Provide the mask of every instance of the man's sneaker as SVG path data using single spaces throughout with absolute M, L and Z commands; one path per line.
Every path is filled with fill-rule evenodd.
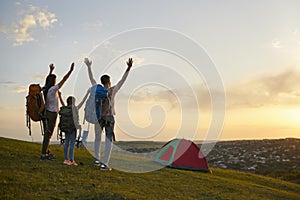
M 105 164 L 101 164 L 100 169 L 101 170 L 106 170 L 111 171 L 112 169 L 106 165 Z
M 73 160 L 74 161 L 70 161 L 70 165 L 78 166 L 78 164 Z
M 94 164 L 96 167 L 100 166 L 101 162 L 99 160 L 95 160 L 94 163 Z
M 67 160 L 64 160 L 63 164 L 70 165 L 71 165 L 71 161 L 66 159 Z

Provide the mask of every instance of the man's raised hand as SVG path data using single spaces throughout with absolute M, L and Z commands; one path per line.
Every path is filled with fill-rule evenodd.
M 129 69 L 132 67 L 133 62 L 132 58 L 129 58 L 127 62 L 127 65 Z
M 84 62 L 89 68 L 92 64 L 92 61 L 87 58 L 86 59 L 85 57 Z

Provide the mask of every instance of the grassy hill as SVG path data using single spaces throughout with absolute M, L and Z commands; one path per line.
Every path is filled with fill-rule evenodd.
M 76 149 L 75 154 L 76 161 L 81 164 L 78 166 L 66 166 L 62 164 L 63 158 L 63 150 L 62 146 L 52 146 L 52 151 L 58 158 L 53 161 L 40 161 L 39 158 L 41 148 L 41 144 L 20 141 L 4 138 L 0 138 L 0 170 L 1 176 L 0 180 L 1 188 L 0 199 L 300 199 L 300 185 L 287 182 L 280 180 L 249 173 L 212 168 L 213 174 L 166 168 L 151 172 L 145 173 L 128 173 L 116 170 L 108 171 L 100 171 L 93 166 L 93 159 L 91 155 L 88 151 L 80 149 Z M 126 162 L 130 163 L 127 157 L 120 156 L 116 159 Z

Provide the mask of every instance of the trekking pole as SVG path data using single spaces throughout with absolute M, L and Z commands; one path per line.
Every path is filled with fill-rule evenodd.
M 77 136 L 76 145 L 78 149 L 79 147 L 80 142 L 82 127 L 81 129 L 81 125 L 77 130 L 76 128 L 76 132 L 79 131 L 78 138 Z
M 40 124 L 42 135 L 44 134 L 44 129 L 42 123 L 42 121 L 40 121 Z
M 60 140 L 60 130 L 58 126 L 57 129 L 57 140 Z
M 26 125 L 29 130 L 29 136 L 31 136 L 31 127 L 30 118 L 28 114 L 26 114 Z

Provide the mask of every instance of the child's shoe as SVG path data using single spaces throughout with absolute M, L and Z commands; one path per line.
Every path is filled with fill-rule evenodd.
M 70 165 L 72 165 L 77 166 L 78 164 L 73 160 L 74 161 L 70 161 Z
M 67 160 L 64 160 L 63 164 L 70 165 L 71 165 L 71 161 L 66 159 Z

